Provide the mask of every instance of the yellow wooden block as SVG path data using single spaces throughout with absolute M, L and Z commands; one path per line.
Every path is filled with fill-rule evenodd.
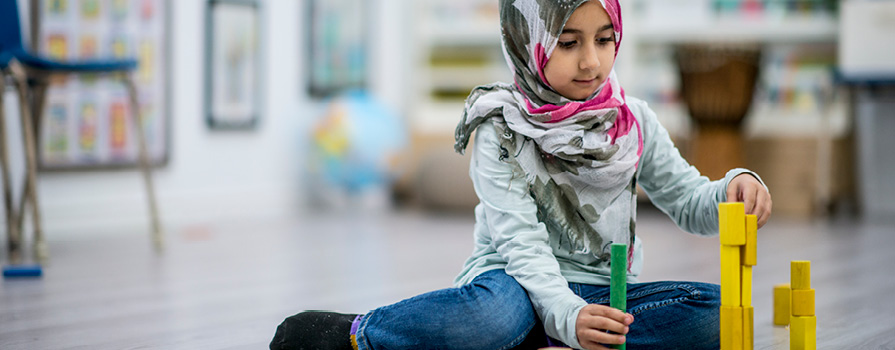
M 753 350 L 754 346 L 754 308 L 750 306 L 746 307 L 744 305 L 743 309 L 744 325 L 743 323 L 744 330 L 744 334 L 743 338 L 744 342 L 743 350 Z
M 773 301 L 774 305 L 773 312 L 773 321 L 774 325 L 783 326 L 789 325 L 791 313 L 791 292 L 789 284 L 779 284 L 774 286 L 773 295 Z
M 794 289 L 791 295 L 791 304 L 792 316 L 815 316 L 815 289 L 802 290 Z
M 723 245 L 732 245 L 737 246 L 746 244 L 745 225 L 745 215 L 744 204 L 741 202 L 725 202 L 719 204 L 719 225 L 720 243 Z
M 791 318 L 790 333 L 790 350 L 816 350 L 816 316 L 795 316 Z
M 753 266 L 757 265 L 757 215 L 745 215 L 746 219 L 745 244 L 743 247 L 743 265 Z
M 795 260 L 791 262 L 791 290 L 802 289 L 806 290 L 811 289 L 810 278 L 810 261 L 803 261 Z
M 743 349 L 744 343 L 744 325 L 743 327 L 744 318 L 743 314 L 744 308 L 737 306 L 724 306 L 722 305 L 720 309 L 720 335 L 721 339 L 720 350 L 738 350 Z
M 753 266 L 741 266 L 741 300 L 740 305 L 746 307 L 752 307 L 752 286 Z
M 721 274 L 721 305 L 726 306 L 741 306 L 741 299 L 740 295 L 741 289 L 741 275 L 740 250 L 738 246 L 720 245 Z

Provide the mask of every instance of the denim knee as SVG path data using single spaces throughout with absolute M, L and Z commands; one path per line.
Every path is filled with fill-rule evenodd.
M 720 286 L 715 284 L 701 283 L 691 283 L 700 293 L 700 298 L 689 300 L 685 302 L 688 307 L 693 313 L 692 319 L 693 323 L 688 329 L 693 336 L 694 341 L 690 346 L 691 349 L 717 349 L 720 343 L 720 308 L 721 304 L 720 295 Z
M 468 301 L 465 306 L 468 317 L 460 324 L 451 325 L 444 330 L 449 338 L 460 339 L 466 339 L 465 346 L 469 349 L 509 349 L 521 343 L 537 322 L 537 317 L 526 291 L 511 277 L 501 270 L 487 273 L 480 276 L 466 286 L 461 287 L 461 292 L 466 295 Z
M 633 348 L 640 346 L 653 347 L 660 345 L 664 348 L 697 349 L 717 349 L 720 343 L 719 326 L 720 289 L 719 285 L 695 282 L 666 282 L 658 285 L 656 290 L 644 290 L 644 293 L 653 292 L 651 296 L 644 295 L 644 298 L 653 299 L 629 310 L 635 317 L 635 322 L 631 327 L 628 339 Z

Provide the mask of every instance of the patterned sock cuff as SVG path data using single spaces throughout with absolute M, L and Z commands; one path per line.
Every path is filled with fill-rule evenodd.
M 353 350 L 358 350 L 358 345 L 356 337 L 356 334 L 360 324 L 363 318 L 363 315 L 357 315 L 353 321 L 352 322 L 350 330 L 350 337 L 351 343 Z

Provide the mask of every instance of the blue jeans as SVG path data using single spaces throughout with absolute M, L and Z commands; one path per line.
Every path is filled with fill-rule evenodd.
M 548 346 L 547 338 L 525 290 L 502 270 L 493 270 L 480 275 L 467 285 L 430 292 L 370 311 L 362 318 L 356 335 L 359 349 L 466 349 L 475 350 L 498 349 L 535 349 Z M 634 323 L 630 326 L 626 344 L 628 349 L 648 348 L 653 349 L 719 349 L 719 316 L 720 294 L 718 285 L 694 282 L 665 282 L 629 284 L 627 292 L 627 311 L 636 317 Z M 589 303 L 609 305 L 609 287 L 570 283 L 570 289 Z M 551 345 L 563 345 L 553 339 Z

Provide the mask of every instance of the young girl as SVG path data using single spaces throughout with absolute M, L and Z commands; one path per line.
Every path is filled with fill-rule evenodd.
M 270 345 L 272 349 L 533 349 L 554 344 L 584 349 L 606 349 L 606 345 L 626 343 L 628 348 L 715 349 L 719 347 L 719 286 L 694 282 L 636 282 L 642 267 L 643 251 L 640 239 L 635 235 L 636 185 L 640 184 L 652 201 L 686 231 L 702 235 L 717 234 L 717 206 L 722 201 L 743 201 L 748 213 L 757 215 L 761 227 L 771 214 L 771 196 L 753 172 L 735 168 L 719 181 L 710 182 L 680 156 L 667 134 L 645 102 L 626 96 L 612 68 L 622 39 L 622 21 L 618 0 L 499 0 L 503 50 L 516 79 L 514 84 L 497 83 L 476 88 L 467 100 L 466 112 L 456 131 L 456 150 L 462 152 L 476 129 L 470 172 L 480 203 L 476 208 L 475 249 L 455 282 L 457 287 L 424 294 L 356 316 L 322 312 L 305 312 L 288 318 L 280 325 Z M 609 244 L 629 243 L 627 314 L 609 307 Z

